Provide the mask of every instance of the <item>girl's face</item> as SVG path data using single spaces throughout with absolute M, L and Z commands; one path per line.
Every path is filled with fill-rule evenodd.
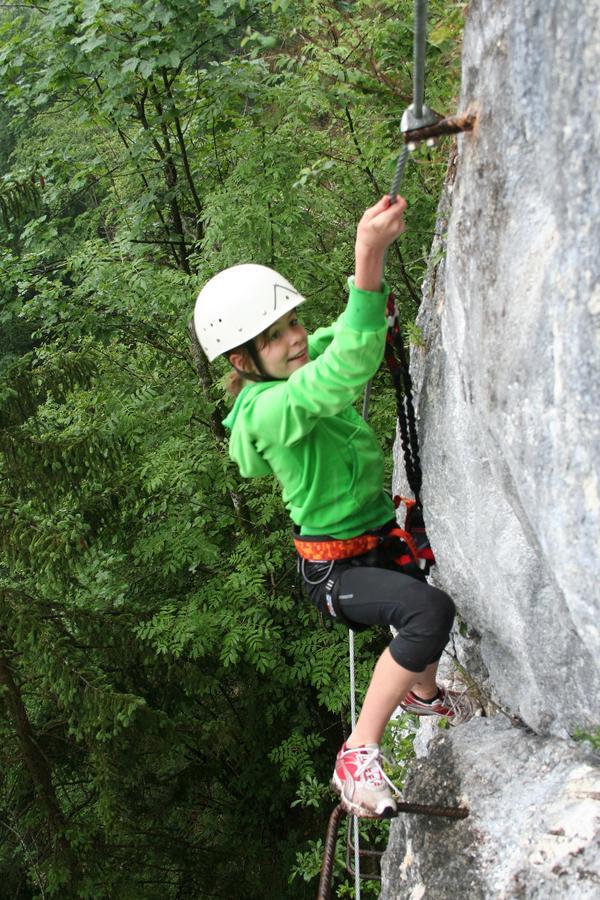
M 292 310 L 284 315 L 269 327 L 266 336 L 266 343 L 258 349 L 259 356 L 266 373 L 276 378 L 285 379 L 294 371 L 308 362 L 307 345 L 307 333 L 298 320 L 296 311 Z

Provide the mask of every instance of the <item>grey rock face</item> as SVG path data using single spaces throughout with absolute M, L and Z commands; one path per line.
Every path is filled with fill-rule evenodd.
M 440 208 L 440 226 L 448 218 L 444 260 L 430 272 L 419 319 L 426 345 L 411 354 L 424 476 L 423 498 L 428 527 L 437 558 L 436 581 L 453 596 L 463 618 L 478 640 L 456 640 L 459 656 L 468 647 L 469 663 L 490 676 L 486 687 L 495 701 L 539 732 L 565 736 L 579 727 L 592 728 L 600 722 L 600 633 L 598 622 L 600 539 L 600 500 L 598 482 L 600 395 L 600 180 L 597 176 L 600 141 L 597 82 L 600 65 L 600 5 L 594 1 L 523 0 L 511 5 L 475 0 L 470 7 L 464 41 L 461 111 L 478 111 L 476 132 L 459 138 L 455 177 Z
M 380 900 L 446 900 L 520 897 L 538 900 L 584 900 L 599 897 L 598 840 L 600 829 L 600 773 L 596 762 L 581 750 L 564 741 L 540 737 L 511 726 L 503 717 L 477 719 L 448 732 L 438 732 L 426 758 L 413 767 L 405 798 L 417 802 L 467 805 L 471 813 L 466 820 L 455 821 L 404 815 L 393 826 L 389 845 L 383 863 L 383 888 Z
M 426 283 L 419 320 L 425 343 L 410 354 L 423 470 L 423 501 L 428 530 L 437 559 L 434 581 L 454 597 L 462 620 L 456 627 L 450 650 L 487 696 L 486 712 L 505 712 L 438 734 L 414 767 L 405 798 L 434 803 L 465 802 L 472 812 L 462 823 L 406 815 L 393 824 L 384 869 L 382 900 L 442 900 L 521 897 L 539 900 L 600 897 L 598 822 L 600 790 L 597 761 L 567 738 L 577 730 L 594 731 L 600 723 L 600 633 L 599 626 L 600 501 L 598 481 L 600 398 L 600 117 L 597 86 L 600 69 L 600 4 L 595 0 L 521 0 L 510 4 L 472 0 L 464 38 L 461 110 L 478 112 L 476 132 L 459 138 L 440 206 L 437 243 Z M 403 494 L 402 457 L 398 447 L 396 485 Z M 430 722 L 419 730 L 425 734 L 435 731 Z

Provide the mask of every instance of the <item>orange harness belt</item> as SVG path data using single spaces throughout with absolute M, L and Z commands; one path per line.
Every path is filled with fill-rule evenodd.
M 294 544 L 300 557 L 312 561 L 326 561 L 346 559 L 362 555 L 392 539 L 397 539 L 405 544 L 409 553 L 403 552 L 403 547 L 395 561 L 402 566 L 413 562 L 418 562 L 418 552 L 412 536 L 406 531 L 399 527 L 395 527 L 382 536 L 365 534 L 347 539 L 335 539 L 323 540 L 316 538 L 294 536 Z

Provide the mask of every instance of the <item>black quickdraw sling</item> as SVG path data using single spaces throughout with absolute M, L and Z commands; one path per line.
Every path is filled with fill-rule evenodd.
M 391 377 L 395 392 L 398 422 L 407 480 L 415 498 L 416 504 L 421 507 L 420 494 L 422 483 L 422 474 L 420 464 L 419 447 L 412 396 L 412 381 L 403 344 L 399 320 L 394 295 L 390 293 L 388 297 L 386 312 L 388 327 L 385 349 L 385 358 Z
M 400 323 L 394 296 L 391 292 L 388 298 L 386 311 L 388 326 L 385 349 L 385 357 L 395 391 L 398 426 L 403 454 L 407 480 L 415 499 L 413 500 L 402 497 L 394 497 L 394 502 L 397 509 L 402 502 L 406 507 L 404 528 L 411 536 L 417 548 L 419 558 L 425 562 L 424 570 L 427 575 L 436 561 L 425 529 L 421 500 L 422 474 L 420 462 L 419 447 L 412 393 L 412 381 L 401 332 Z

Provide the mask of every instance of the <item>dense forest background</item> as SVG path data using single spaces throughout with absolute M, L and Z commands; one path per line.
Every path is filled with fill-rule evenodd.
M 243 483 L 228 458 L 221 420 L 226 411 L 225 364 L 210 365 L 191 343 L 187 328 L 198 288 L 222 267 L 251 260 L 278 268 L 310 300 L 302 310 L 307 328 L 326 323 L 343 309 L 357 219 L 388 188 L 401 142 L 398 123 L 411 94 L 412 0 L 261 2 L 257 0 L 49 0 L 38 3 L 3 3 L 0 12 L 0 864 L 1 898 L 298 898 L 314 896 L 320 843 L 333 802 L 326 783 L 348 720 L 346 632 L 320 627 L 315 610 L 295 600 L 295 566 L 286 514 L 272 480 Z M 413 320 L 449 143 L 414 155 L 402 189 L 409 203 L 407 234 L 389 256 L 387 273 L 405 315 L 407 338 L 418 339 Z M 455 112 L 464 4 L 432 0 L 429 19 L 427 103 L 442 113 Z M 394 403 L 382 373 L 375 386 L 372 422 L 388 449 L 394 436 Z M 360 681 L 363 687 L 386 635 L 370 632 L 357 637 Z M 337 896 L 353 894 L 338 865 Z

